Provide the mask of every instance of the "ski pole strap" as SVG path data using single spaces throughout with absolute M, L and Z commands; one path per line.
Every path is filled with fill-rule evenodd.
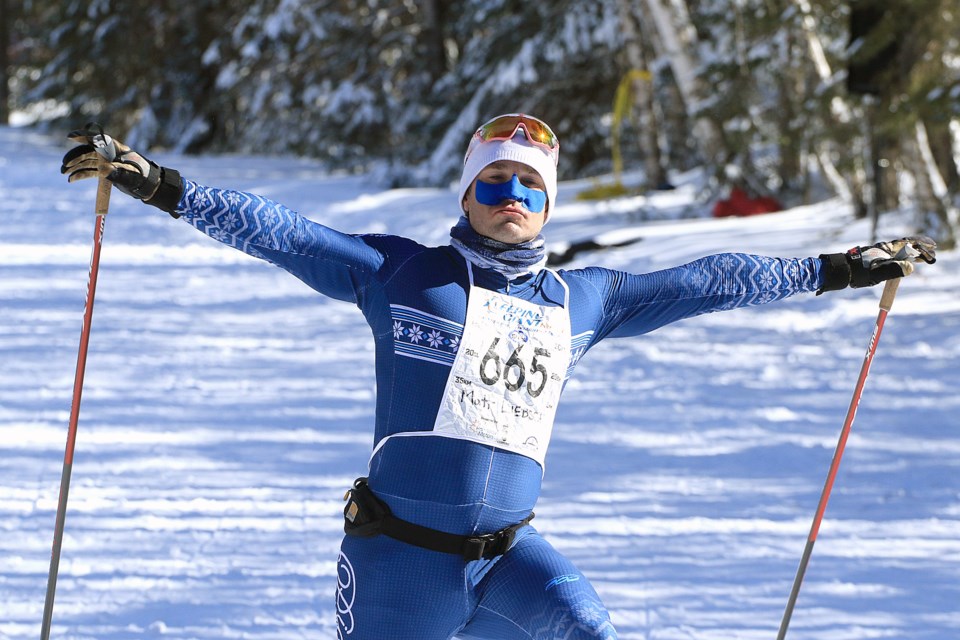
M 823 284 L 816 294 L 819 295 L 827 291 L 835 291 L 845 289 L 850 285 L 851 277 L 851 269 L 848 259 L 847 254 L 841 253 L 833 254 L 821 254 L 819 257 L 823 264 Z
M 154 206 L 168 213 L 174 218 L 178 218 L 181 216 L 175 212 L 183 193 L 183 187 L 180 173 L 173 169 L 165 167 L 159 167 L 160 174 L 159 185 L 153 196 L 143 201 L 147 204 Z
M 382 534 L 408 544 L 430 550 L 460 556 L 466 561 L 474 561 L 483 558 L 489 559 L 504 554 L 511 546 L 518 530 L 529 523 L 534 517 L 533 513 L 520 522 L 490 534 L 470 536 L 458 535 L 426 527 L 397 518 L 391 512 L 388 505 L 376 497 L 368 485 L 366 477 L 356 479 L 353 486 L 344 496 L 346 503 L 344 510 L 344 531 L 349 536 L 370 537 Z

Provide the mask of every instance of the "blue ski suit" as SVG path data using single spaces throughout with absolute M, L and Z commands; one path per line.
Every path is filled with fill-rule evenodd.
M 185 220 L 214 239 L 283 268 L 323 295 L 358 305 L 371 328 L 375 343 L 377 389 L 374 452 L 369 465 L 369 487 L 402 520 L 459 535 L 483 535 L 525 520 L 539 497 L 543 468 L 533 458 L 485 443 L 431 434 L 464 325 L 471 286 L 466 260 L 451 246 L 427 247 L 407 238 L 385 235 L 346 235 L 314 222 L 268 199 L 241 192 L 211 188 L 186 180 L 177 211 Z M 343 538 L 338 565 L 337 616 L 341 640 L 550 639 L 617 638 L 607 611 L 586 577 L 527 524 L 504 555 L 474 561 L 409 545 L 386 536 Z M 728 253 L 706 257 L 679 267 L 637 275 L 597 267 L 532 273 L 510 281 L 496 271 L 472 267 L 473 286 L 549 307 L 568 305 L 571 340 L 568 376 L 583 353 L 604 338 L 636 336 L 678 320 L 710 312 L 771 302 L 797 293 L 817 290 L 823 282 L 820 259 L 785 259 Z

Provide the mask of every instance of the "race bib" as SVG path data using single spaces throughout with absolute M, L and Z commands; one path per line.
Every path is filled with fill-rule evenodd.
M 566 371 L 570 361 L 570 322 L 567 307 L 542 306 L 471 285 L 463 336 L 447 381 L 433 431 L 439 433 L 492 445 L 530 457 L 543 466 Z

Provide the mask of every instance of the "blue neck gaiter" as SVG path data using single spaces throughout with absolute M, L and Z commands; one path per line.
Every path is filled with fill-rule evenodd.
M 456 226 L 451 229 L 452 245 L 474 264 L 483 268 L 493 269 L 512 279 L 522 274 L 537 271 L 546 261 L 545 241 L 542 234 L 527 242 L 515 244 L 504 243 L 481 235 L 475 231 L 465 216 L 461 216 Z

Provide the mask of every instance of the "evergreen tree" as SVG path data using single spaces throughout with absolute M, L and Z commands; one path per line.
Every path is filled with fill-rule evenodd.
M 34 18 L 39 27 L 50 34 L 46 54 L 36 61 L 42 69 L 26 93 L 25 101 L 56 100 L 65 106 L 65 116 L 56 119 L 57 124 L 69 120 L 73 126 L 89 120 L 100 120 L 133 143 L 148 144 L 155 142 L 176 144 L 195 126 L 195 114 L 203 112 L 204 96 L 210 86 L 210 77 L 198 63 L 214 16 L 229 3 L 225 0 L 200 0 L 187 4 L 167 0 L 160 2 L 128 2 L 113 0 L 55 2 L 48 0 L 34 2 Z
M 610 0 L 559 0 L 551 5 L 507 0 L 466 0 L 450 35 L 458 45 L 459 55 L 456 66 L 436 83 L 431 100 L 436 107 L 424 133 L 436 148 L 418 167 L 419 173 L 434 180 L 450 180 L 458 173 L 466 141 L 478 123 L 500 113 L 521 111 L 536 114 L 552 125 L 562 144 L 561 177 L 610 170 L 610 129 L 607 117 L 611 110 L 615 91 L 627 65 L 622 55 L 616 3 Z
M 911 174 L 928 227 L 956 227 L 960 125 L 956 0 L 854 0 L 854 16 L 863 7 L 880 9 L 869 27 L 851 41 L 851 6 L 847 0 L 557 0 L 549 4 L 509 0 L 203 0 L 29 0 L 5 15 L 13 108 L 38 111 L 60 132 L 96 119 L 134 146 L 162 146 L 188 151 L 231 151 L 304 154 L 326 160 L 332 169 L 372 171 L 387 184 L 447 184 L 458 176 L 466 143 L 476 124 L 502 112 L 523 111 L 543 117 L 557 132 L 563 148 L 560 177 L 566 179 L 610 172 L 614 97 L 624 74 L 638 66 L 651 67 L 641 126 L 628 123 L 620 133 L 626 168 L 685 168 L 704 163 L 721 182 L 729 179 L 724 169 L 731 164 L 754 190 L 775 192 L 788 202 L 809 196 L 814 162 L 834 190 L 865 211 L 864 203 L 895 204 L 902 200 L 896 175 Z M 864 63 L 879 55 L 887 62 L 872 67 L 876 96 L 868 99 L 846 92 Z

